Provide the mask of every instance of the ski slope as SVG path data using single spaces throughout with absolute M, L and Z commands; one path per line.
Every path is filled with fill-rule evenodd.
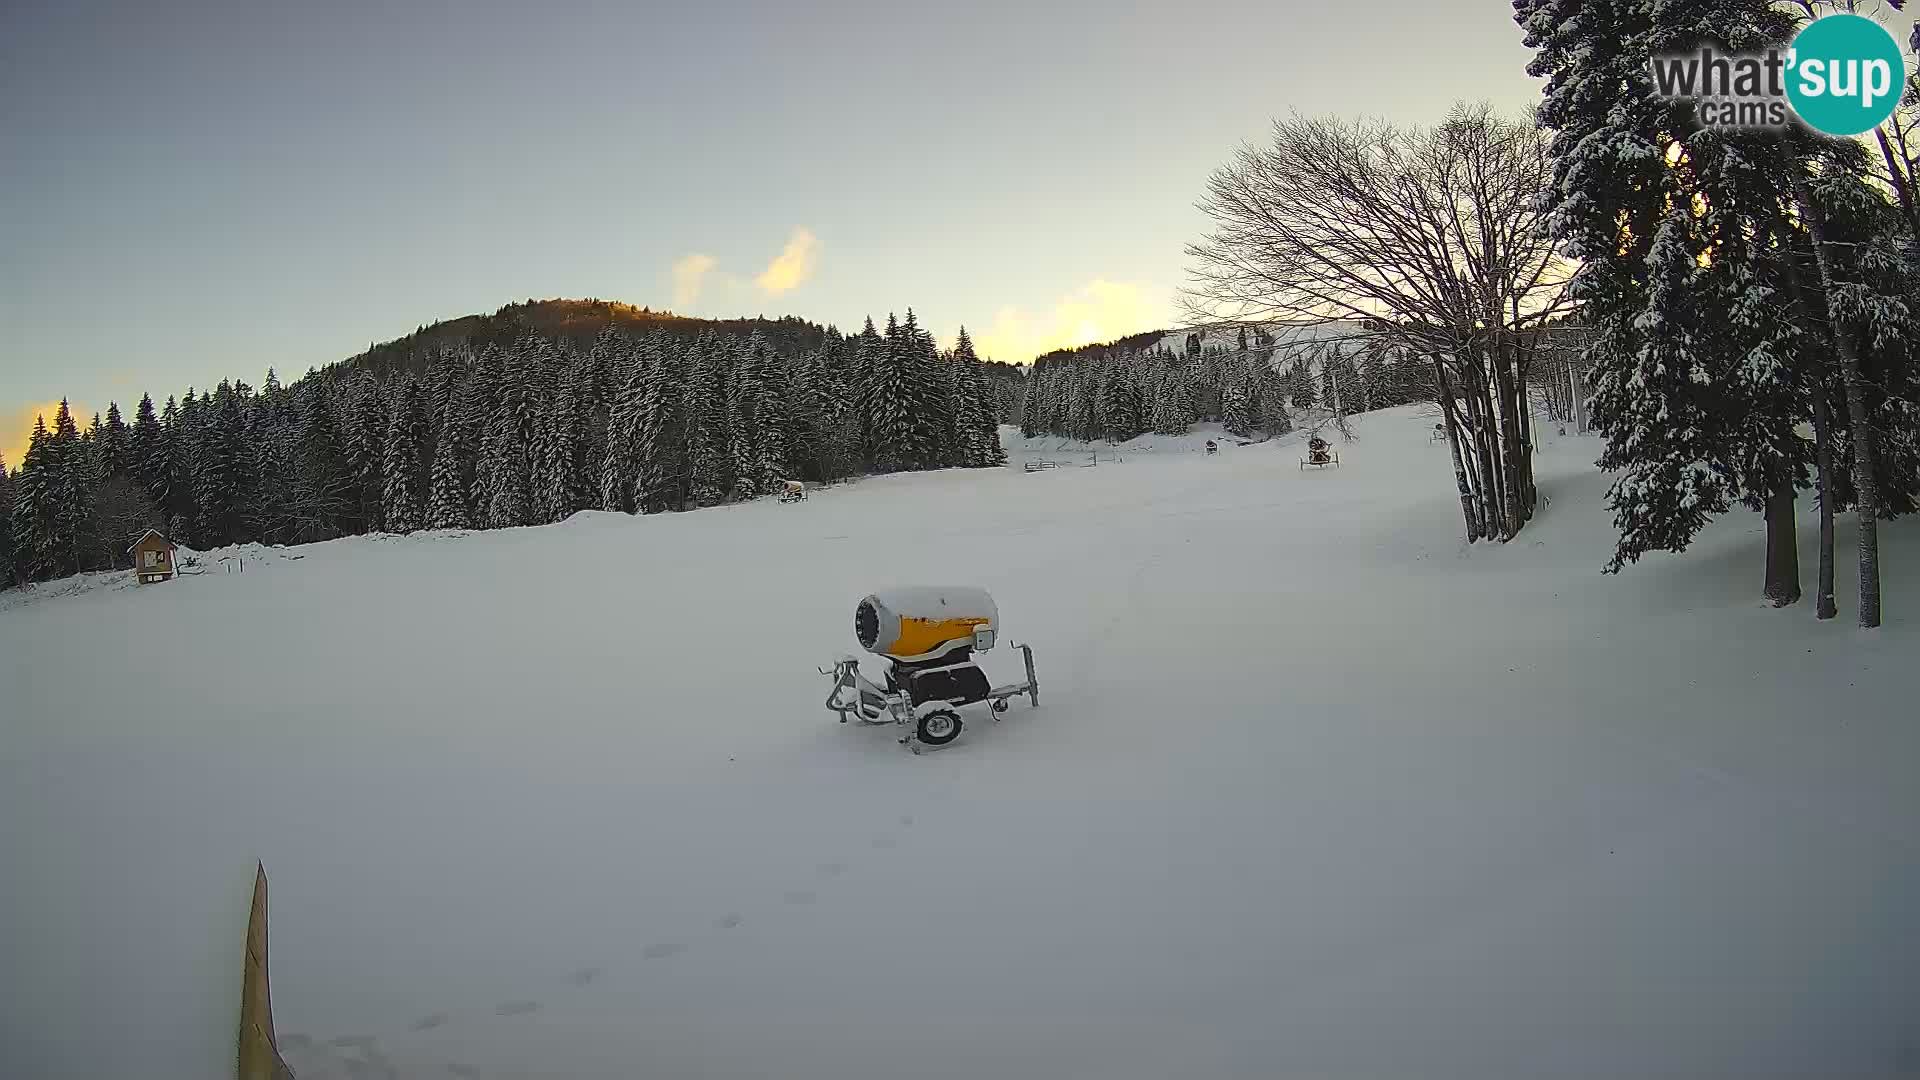
M 1691 552 L 1602 577 L 1612 538 L 1592 439 L 1553 440 L 1539 460 L 1550 508 L 1511 546 L 1463 546 L 1447 455 L 1415 408 L 1364 417 L 1338 471 L 1299 471 L 1297 438 L 1200 454 L 1204 433 L 1113 451 L 1007 436 L 1015 461 L 1052 455 L 1070 466 L 879 477 L 810 497 L 644 519 L 591 513 L 549 528 L 346 540 L 253 556 L 246 567 L 139 589 L 71 583 L 0 608 L 0 1075 L 38 1080 L 230 1076 L 247 901 L 256 857 L 270 874 L 273 1005 L 284 1054 L 300 1077 L 870 1078 L 1891 1077 L 1920 1072 L 1920 730 L 1911 704 L 1920 535 L 1908 521 L 1885 529 L 1889 625 L 1870 635 L 1850 625 L 1851 531 L 1842 526 L 1841 620 L 1761 606 L 1758 516 L 1726 517 Z M 853 605 L 876 586 L 924 581 L 992 589 L 1008 636 L 1035 646 L 1042 700 L 993 725 L 979 709 L 953 748 L 912 757 L 888 730 L 836 724 L 817 667 L 850 650 Z M 1001 647 L 983 658 L 994 681 L 1011 681 L 1019 654 Z M 1812 586 L 1812 517 L 1802 553 Z
M 1330 355 L 1350 355 L 1360 352 L 1373 336 L 1358 319 L 1329 319 L 1312 323 L 1250 322 L 1243 325 L 1250 336 L 1257 330 L 1264 330 L 1274 337 L 1275 366 L 1289 364 L 1304 354 L 1311 370 L 1320 371 L 1323 350 Z M 1200 329 L 1203 347 L 1237 348 L 1241 324 L 1230 324 L 1212 329 Z M 1185 352 L 1188 336 L 1195 329 L 1176 329 L 1163 332 L 1153 347 L 1179 353 Z

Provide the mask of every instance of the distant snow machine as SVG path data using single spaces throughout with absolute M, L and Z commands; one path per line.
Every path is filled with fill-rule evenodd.
M 1207 440 L 1205 444 L 1205 453 L 1210 456 L 1215 455 L 1218 450 L 1217 443 L 1213 440 Z
M 1308 456 L 1301 460 L 1300 467 L 1302 471 L 1309 466 L 1324 468 L 1330 465 L 1339 467 L 1339 456 L 1324 439 L 1314 435 L 1308 442 Z
M 825 704 L 844 723 L 853 718 L 867 724 L 893 723 L 911 729 L 899 741 L 918 755 L 923 747 L 942 747 L 956 740 L 964 726 L 958 708 L 986 701 L 997 722 L 1009 706 L 1009 699 L 1024 694 L 1037 706 L 1038 688 L 1031 646 L 1009 642 L 1024 654 L 1026 681 L 993 688 L 983 670 L 972 661 L 972 652 L 991 650 L 998 634 L 997 606 L 989 594 L 981 588 L 919 586 L 886 590 L 866 596 L 855 608 L 854 634 L 864 649 L 888 660 L 885 686 L 874 684 L 861 673 L 858 658 L 842 654 L 831 669 L 818 669 L 835 680 Z
M 779 495 L 779 502 L 784 503 L 803 501 L 807 498 L 805 487 L 803 481 L 793 480 L 785 480 Z

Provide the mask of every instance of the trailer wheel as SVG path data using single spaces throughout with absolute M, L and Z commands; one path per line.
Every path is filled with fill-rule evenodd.
M 994 713 L 1005 713 L 1010 707 L 1008 701 L 1004 698 L 999 698 L 992 701 L 991 708 Z
M 939 746 L 952 742 L 959 735 L 963 725 L 958 713 L 947 708 L 927 712 L 920 716 L 917 723 L 916 736 L 921 743 L 932 746 Z

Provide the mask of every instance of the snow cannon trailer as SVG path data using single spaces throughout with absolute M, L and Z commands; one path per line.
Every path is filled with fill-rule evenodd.
M 996 642 L 999 628 L 997 605 L 983 588 L 922 586 L 879 591 L 860 600 L 854 615 L 855 636 L 864 650 L 883 658 L 888 665 L 883 686 L 864 677 L 857 657 L 842 654 L 831 669 L 818 669 L 835 680 L 825 704 L 843 723 L 894 724 L 908 729 L 899 741 L 917 754 L 925 747 L 943 747 L 953 742 L 964 727 L 959 708 L 987 702 L 996 722 L 1009 707 L 1009 699 L 1025 694 L 1036 707 L 1039 701 L 1032 649 L 1026 644 L 1010 642 L 1024 657 L 1026 681 L 995 687 L 973 659 L 973 652 L 990 650 Z

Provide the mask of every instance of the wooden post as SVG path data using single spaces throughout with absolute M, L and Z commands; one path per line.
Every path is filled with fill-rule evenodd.
M 268 975 L 267 884 L 263 866 L 258 863 L 247 932 L 243 973 L 236 1076 L 240 1080 L 294 1080 L 293 1075 L 278 1053 L 272 1018 Z

